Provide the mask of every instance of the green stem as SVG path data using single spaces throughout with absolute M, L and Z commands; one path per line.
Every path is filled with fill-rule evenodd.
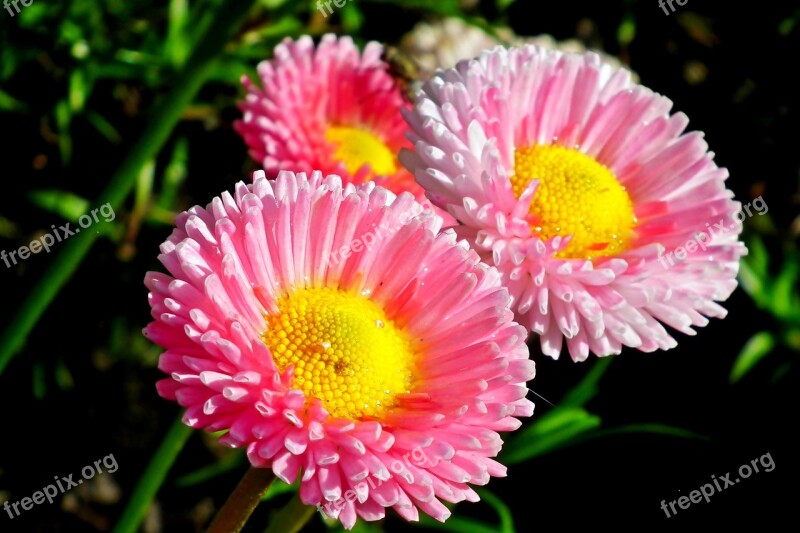
M 114 210 L 118 209 L 133 187 L 143 165 L 157 155 L 179 120 L 184 108 L 190 104 L 207 78 L 214 61 L 255 1 L 227 2 L 218 6 L 215 20 L 209 27 L 203 38 L 199 40 L 191 58 L 172 84 L 172 89 L 153 109 L 147 126 L 105 189 L 93 205 L 100 206 L 108 203 Z M 63 244 L 62 250 L 29 294 L 0 337 L 0 374 L 12 358 L 22 347 L 41 316 L 66 282 L 71 278 L 99 234 L 95 231 L 84 231 L 73 236 Z
M 242 479 L 219 511 L 209 527 L 206 533 L 236 533 L 240 532 L 275 478 L 271 468 L 262 468 L 250 467 Z
M 135 533 L 146 515 L 152 501 L 163 482 L 169 470 L 193 431 L 178 418 L 174 423 L 139 480 L 113 533 Z
M 295 493 L 293 497 L 289 503 L 271 517 L 270 524 L 264 533 L 298 533 L 310 519 L 313 515 L 316 509 L 312 506 L 303 503 L 300 498 L 299 493 Z

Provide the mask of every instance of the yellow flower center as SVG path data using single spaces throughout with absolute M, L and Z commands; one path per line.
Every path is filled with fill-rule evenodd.
M 514 174 L 511 178 L 512 189 L 518 199 L 531 180 L 536 179 L 540 180 L 530 209 L 532 230 L 545 240 L 555 236 L 573 236 L 568 245 L 555 256 L 561 258 L 590 259 L 615 255 L 626 249 L 637 222 L 631 201 L 625 189 L 610 170 L 591 157 L 577 150 L 557 145 L 536 145 L 526 148 L 519 148 L 515 151 Z
M 410 392 L 414 354 L 412 344 L 405 332 L 394 325 L 374 302 L 363 297 L 328 288 L 309 288 L 296 291 L 279 299 L 277 303 L 279 313 L 266 315 L 266 329 L 262 338 L 272 354 L 278 369 L 282 372 L 290 365 L 294 366 L 293 386 L 322 401 L 326 410 L 333 416 L 357 420 L 363 417 L 375 417 L 395 405 L 395 395 Z
M 365 164 L 370 164 L 373 175 L 393 175 L 396 171 L 394 153 L 387 147 L 385 143 L 372 133 L 363 129 L 339 126 L 331 126 L 327 129 L 325 137 L 327 141 L 336 145 L 334 156 L 337 160 L 342 161 L 350 174 L 354 174 Z

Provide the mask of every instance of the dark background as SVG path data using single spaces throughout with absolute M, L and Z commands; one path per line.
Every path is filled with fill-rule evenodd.
M 677 333 L 678 348 L 649 355 L 629 349 L 614 361 L 586 409 L 602 418 L 604 429 L 640 422 L 673 425 L 708 437 L 704 440 L 648 434 L 625 434 L 588 440 L 510 468 L 508 479 L 493 480 L 487 487 L 511 507 L 518 531 L 611 526 L 656 529 L 759 524 L 768 529 L 795 525 L 798 495 L 797 426 L 798 390 L 797 353 L 780 346 L 736 385 L 729 382 L 730 367 L 744 344 L 757 330 L 782 328 L 779 322 L 756 306 L 745 292 L 738 289 L 725 306 L 731 313 L 690 337 Z M 170 232 L 168 225 L 147 223 L 135 239 L 135 253 L 122 261 L 119 239 L 101 239 L 40 320 L 26 345 L 0 377 L 0 490 L 13 502 L 42 488 L 56 475 L 77 474 L 83 466 L 112 453 L 120 466 L 114 477 L 122 492 L 118 502 L 104 505 L 82 495 L 80 513 L 64 511 L 59 504 L 38 506 L 12 521 L 0 509 L 0 531 L 98 531 L 113 525 L 152 454 L 179 410 L 156 395 L 154 382 L 162 376 L 155 366 L 158 349 L 147 344 L 138 332 L 150 320 L 143 273 L 158 268 L 157 248 Z M 796 76 L 800 29 L 785 21 L 800 21 L 800 5 L 793 2 L 726 3 L 692 0 L 667 17 L 654 0 L 638 2 L 607 1 L 539 2 L 519 0 L 503 15 L 492 2 L 483 2 L 476 11 L 491 22 L 508 24 L 520 35 L 552 34 L 557 40 L 578 37 L 627 61 L 646 86 L 669 97 L 690 119 L 690 129 L 703 131 L 718 163 L 731 171 L 728 186 L 743 203 L 763 194 L 772 224 L 748 219 L 746 232 L 764 237 L 776 273 L 788 250 L 796 248 L 798 205 L 798 82 Z M 25 112 L 2 112 L 0 215 L 14 225 L 1 233 L 0 249 L 11 250 L 29 242 L 37 232 L 64 221 L 30 202 L 29 191 L 57 187 L 93 200 L 145 125 L 145 114 L 163 85 L 135 79 L 122 82 L 138 94 L 134 103 L 113 96 L 120 80 L 102 80 L 96 83 L 86 107 L 102 110 L 119 131 L 121 142 L 110 143 L 80 117 L 71 123 L 72 156 L 68 165 L 60 161 L 59 148 L 42 134 L 54 125 L 54 105 L 64 97 L 71 58 L 49 31 L 26 29 L 0 10 L 0 28 L 5 42 L 16 42 L 15 53 L 31 56 L 0 88 L 27 103 Z M 214 108 L 213 121 L 186 119 L 179 124 L 158 160 L 162 166 L 179 136 L 189 139 L 189 179 L 182 184 L 178 201 L 181 209 L 207 201 L 255 169 L 231 124 L 238 114 L 234 104 L 242 93 L 237 84 L 217 80 L 204 86 L 198 100 Z M 164 531 L 192 531 L 204 505 L 220 505 L 243 472 L 243 466 L 195 487 L 176 488 L 175 478 L 215 461 L 217 450 L 198 434 L 191 438 L 158 495 Z M 430 10 L 364 2 L 360 38 L 395 42 L 418 21 L 432 17 Z M 667 519 L 660 507 L 661 500 L 674 500 L 717 478 L 769 452 L 777 465 Z M 1 309 L 6 323 L 58 252 L 31 257 L 11 270 L 0 264 Z M 576 365 L 565 356 L 553 362 L 535 351 L 537 377 L 529 386 L 556 404 L 596 361 Z M 156 3 L 132 2 L 130 12 L 159 26 L 164 9 Z M 455 514 L 496 522 L 488 505 L 460 504 Z M 132 29 L 112 26 L 105 35 L 110 49 Z M 626 21 L 635 24 L 635 37 L 628 44 L 619 40 L 620 25 Z M 383 526 L 388 532 L 410 529 L 392 513 Z M 253 518 L 252 532 L 265 524 L 267 511 L 262 509 Z M 42 153 L 49 163 L 35 170 L 31 162 Z M 535 419 L 553 408 L 538 400 Z M 126 221 L 131 205 L 117 211 L 117 223 Z M 307 530 L 323 530 L 322 522 L 314 518 Z

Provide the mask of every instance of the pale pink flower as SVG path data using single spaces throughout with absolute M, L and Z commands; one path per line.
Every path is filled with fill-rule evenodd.
M 434 204 L 446 209 L 464 225 L 456 229 L 485 260 L 499 269 L 513 299 L 518 321 L 539 336 L 542 352 L 558 358 L 564 338 L 573 360 L 585 360 L 590 352 L 600 355 L 619 353 L 624 345 L 646 351 L 672 348 L 677 344 L 662 323 L 688 335 L 696 334 L 692 326 L 706 326 L 709 317 L 724 317 L 727 313 L 717 302 L 726 300 L 735 288 L 739 257 L 747 251 L 738 239 L 741 228 L 738 205 L 725 185 L 728 172 L 716 166 L 701 133 L 683 133 L 689 121 L 681 112 L 670 116 L 672 101 L 630 81 L 630 72 L 604 64 L 595 53 L 571 54 L 528 45 L 510 50 L 496 48 L 440 74 L 427 83 L 412 112 L 406 113 L 415 150 L 400 155 Z M 665 252 L 674 252 L 720 222 L 725 228 L 707 236 L 707 242 L 670 263 Z
M 233 447 L 245 447 L 252 465 L 271 469 L 287 484 L 301 476 L 300 497 L 351 528 L 357 519 L 378 520 L 389 506 L 407 520 L 418 520 L 418 509 L 443 522 L 451 513 L 443 503 L 479 500 L 471 485 L 482 485 L 507 470 L 494 459 L 503 445 L 499 432 L 517 429 L 520 417 L 533 414 L 525 383 L 535 375 L 525 342 L 526 330 L 514 322 L 507 290 L 501 286 L 498 270 L 485 265 L 451 230 L 438 232 L 443 220 L 405 193 L 398 196 L 370 182 L 360 186 L 343 185 L 339 177 L 284 172 L 271 182 L 259 171 L 250 186 L 239 182 L 234 194 L 223 193 L 205 208 L 195 206 L 177 217 L 177 228 L 162 246 L 160 258 L 170 275 L 150 271 L 145 278 L 154 320 L 144 331 L 147 337 L 167 350 L 160 356 L 159 368 L 171 376 L 158 382 L 159 394 L 187 408 L 183 419 L 190 427 L 227 432 L 220 441 Z

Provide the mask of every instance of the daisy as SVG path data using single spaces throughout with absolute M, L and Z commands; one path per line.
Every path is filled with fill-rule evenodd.
M 400 48 L 420 69 L 420 77 L 425 80 L 429 79 L 438 68 L 447 69 L 453 67 L 460 61 L 477 57 L 485 50 L 491 49 L 499 45 L 521 46 L 525 44 L 533 44 L 546 48 L 568 52 L 584 53 L 588 50 L 578 39 L 570 39 L 559 41 L 546 34 L 529 37 L 516 35 L 509 27 L 494 27 L 496 36 L 489 34 L 481 28 L 456 17 L 447 17 L 433 22 L 420 22 L 401 39 Z M 598 54 L 603 62 L 615 67 L 623 67 L 620 60 L 599 50 L 592 50 Z M 638 80 L 638 76 L 631 71 L 632 79 Z
M 399 110 L 407 106 L 400 88 L 388 71 L 388 65 L 381 60 L 383 48 L 378 42 L 369 42 L 361 53 L 350 38 L 326 34 L 316 48 L 310 36 L 304 36 L 295 41 L 289 38 L 275 48 L 274 57 L 259 64 L 258 73 L 263 90 L 245 76 L 242 81 L 247 91 L 246 99 L 241 105 L 244 117 L 235 123 L 235 128 L 246 142 L 252 156 L 266 171 L 269 177 L 275 177 L 281 169 L 289 168 L 304 172 L 319 170 L 326 174 L 338 174 L 345 182 L 358 184 L 372 180 L 396 193 L 407 191 L 421 195 L 421 190 L 414 182 L 413 178 L 397 161 L 398 150 L 409 145 L 403 134 L 406 128 Z
M 251 185 L 238 184 L 234 193 L 215 198 L 206 208 L 195 207 L 177 217 L 177 228 L 162 246 L 159 258 L 171 275 L 149 272 L 145 279 L 154 320 L 145 330 L 146 336 L 167 350 L 160 357 L 159 368 L 171 376 L 158 382 L 158 393 L 186 408 L 184 423 L 194 428 L 227 432 L 220 441 L 233 447 L 245 447 L 252 466 L 270 468 L 287 484 L 301 476 L 300 498 L 351 528 L 359 517 L 368 521 L 381 519 L 389 506 L 407 520 L 417 520 L 419 510 L 443 522 L 450 514 L 443 502 L 478 501 L 470 484 L 485 485 L 491 476 L 505 476 L 505 467 L 493 459 L 503 445 L 499 432 L 515 430 L 533 410 L 525 384 L 535 373 L 525 344 L 526 330 L 514 322 L 508 292 L 501 286 L 499 272 L 485 265 L 451 230 L 440 232 L 441 218 L 420 206 L 408 192 L 397 196 L 371 182 L 359 186 L 343 185 L 339 177 L 282 172 L 274 182 L 258 171 Z
M 671 101 L 631 81 L 629 72 L 602 63 L 596 54 L 576 55 L 528 45 L 510 50 L 496 48 L 432 78 L 407 117 L 415 150 L 400 156 L 435 204 L 447 210 L 464 225 L 455 230 L 488 262 L 499 268 L 512 297 L 517 320 L 539 336 L 542 353 L 558 358 L 565 340 L 573 360 L 585 360 L 590 352 L 601 356 L 619 353 L 624 345 L 646 351 L 672 348 L 677 344 L 664 325 L 689 335 L 696 334 L 692 326 L 706 326 L 709 317 L 724 317 L 726 312 L 717 302 L 726 300 L 737 285 L 738 258 L 747 251 L 738 239 L 741 227 L 737 204 L 725 186 L 727 171 L 716 166 L 701 133 L 684 133 L 688 120 L 682 113 L 670 115 Z M 708 241 L 670 264 L 662 255 L 676 251 L 720 221 L 725 229 L 708 235 Z

